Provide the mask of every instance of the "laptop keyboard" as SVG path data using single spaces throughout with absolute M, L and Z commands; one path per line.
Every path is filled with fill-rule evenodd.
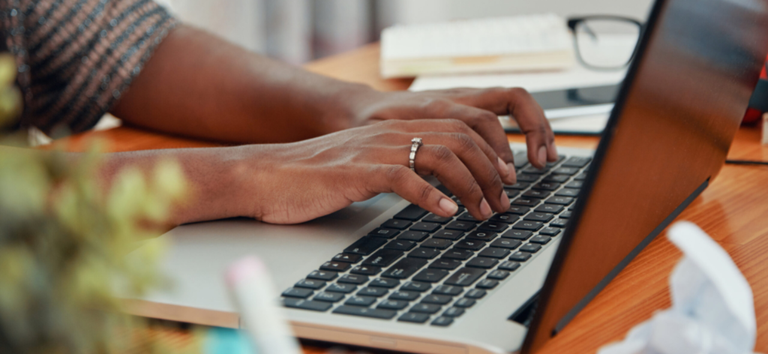
M 415 205 L 410 205 L 335 256 L 282 293 L 284 307 L 387 320 L 395 318 L 399 321 L 445 327 L 450 325 L 528 262 L 562 232 L 571 214 L 573 204 L 586 174 L 591 158 L 560 156 L 557 162 L 549 163 L 545 169 L 539 170 L 529 164 L 525 152 L 515 154 L 518 183 L 503 187 L 511 201 L 510 209 L 504 213 L 496 213 L 487 221 L 478 221 L 467 212 L 460 201 L 443 187 L 438 187 L 457 202 L 460 210 L 455 217 L 447 218 L 430 213 Z

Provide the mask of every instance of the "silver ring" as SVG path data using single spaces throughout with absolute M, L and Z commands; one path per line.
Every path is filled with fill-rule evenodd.
M 409 161 L 410 169 L 415 172 L 415 161 L 416 153 L 421 146 L 423 145 L 422 140 L 421 138 L 414 138 L 411 140 L 412 144 L 409 156 Z

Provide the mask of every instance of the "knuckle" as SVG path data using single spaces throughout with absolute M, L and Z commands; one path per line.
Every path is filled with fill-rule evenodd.
M 419 188 L 418 192 L 419 198 L 420 201 L 424 202 L 428 201 L 430 196 L 432 192 L 432 186 L 427 183 L 423 183 L 422 185 L 417 188 Z
M 449 107 L 451 103 L 449 100 L 442 98 L 426 98 L 422 104 L 423 109 L 428 112 L 442 112 Z
M 409 169 L 404 166 L 400 165 L 392 165 L 387 167 L 385 174 L 387 180 L 390 184 L 394 184 L 402 181 L 406 174 Z
M 469 135 L 462 133 L 454 133 L 452 137 L 456 143 L 459 151 L 468 152 L 474 150 L 476 145 L 473 139 Z
M 447 123 L 452 131 L 457 132 L 466 132 L 470 129 L 468 125 L 463 121 L 458 119 L 448 119 Z
M 442 164 L 443 163 L 447 163 L 451 161 L 453 157 L 453 152 L 448 148 L 444 146 L 438 146 L 434 148 L 434 152 L 433 153 L 436 160 Z
M 516 87 L 512 88 L 509 88 L 508 91 L 511 96 L 517 98 L 523 99 L 531 97 L 530 93 L 525 89 L 520 87 Z

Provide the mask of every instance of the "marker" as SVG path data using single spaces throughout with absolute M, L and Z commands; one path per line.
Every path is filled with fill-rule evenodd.
M 273 287 L 271 279 L 265 265 L 258 259 L 254 257 L 248 257 L 234 263 L 229 267 L 226 277 L 231 294 L 245 324 L 245 329 L 249 332 L 255 343 L 259 354 L 298 354 L 302 353 L 293 333 L 281 313 L 281 309 L 275 302 L 278 297 Z

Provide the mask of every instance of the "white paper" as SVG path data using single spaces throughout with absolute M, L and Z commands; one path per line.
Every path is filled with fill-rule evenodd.
M 611 344 L 600 349 L 599 354 L 752 354 L 756 338 L 756 324 L 752 292 L 746 280 L 726 252 L 697 226 L 688 222 L 678 222 L 669 229 L 668 238 L 683 252 L 684 257 L 675 268 L 670 278 L 672 308 L 657 313 L 649 320 L 634 327 L 622 342 Z

